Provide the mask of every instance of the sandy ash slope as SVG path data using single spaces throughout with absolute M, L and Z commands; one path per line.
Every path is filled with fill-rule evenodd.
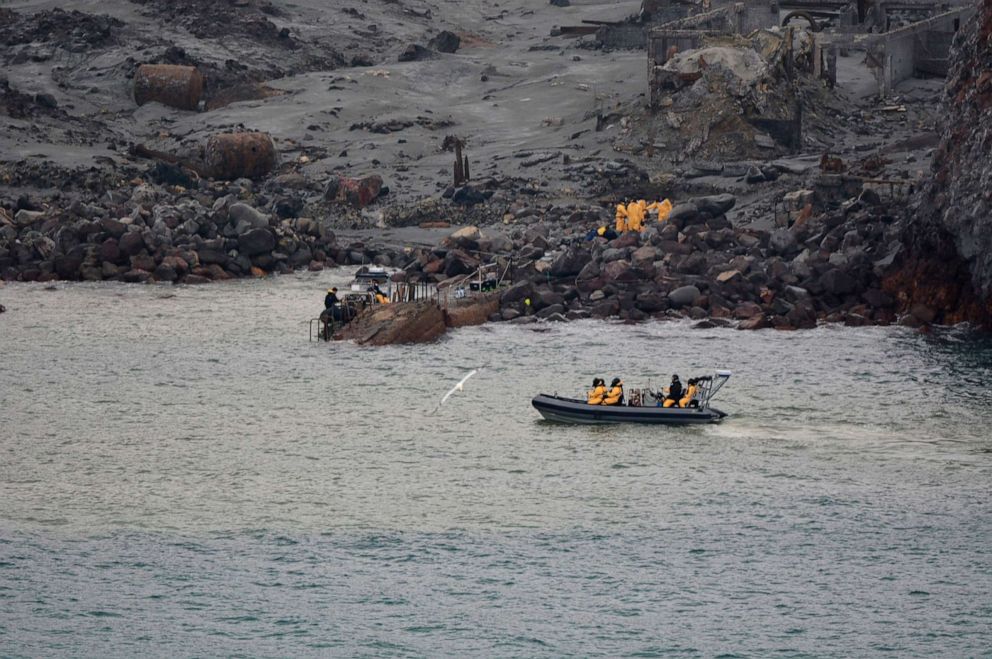
M 452 157 L 439 148 L 446 133 L 463 135 L 478 172 L 526 176 L 533 168 L 531 151 L 545 157 L 567 153 L 589 155 L 608 144 L 609 134 L 595 134 L 596 110 L 613 101 L 644 95 L 644 55 L 633 50 L 607 54 L 568 48 L 568 41 L 548 36 L 556 24 L 606 16 L 619 19 L 636 12 L 638 2 L 602 3 L 564 9 L 532 3 L 432 2 L 359 2 L 332 7 L 319 3 L 185 2 L 79 2 L 66 12 L 55 2 L 7 2 L 2 34 L 8 91 L 7 107 L 17 106 L 3 117 L 3 159 L 72 167 L 113 162 L 126 165 L 123 146 L 135 142 L 174 152 L 196 145 L 213 132 L 242 128 L 271 132 L 284 161 L 307 154 L 306 174 L 318 177 L 336 169 L 352 175 L 381 172 L 396 195 L 406 199 L 432 193 L 449 181 Z M 137 108 L 131 97 L 131 78 L 138 62 L 195 64 L 207 78 L 207 113 L 189 113 L 153 104 Z M 412 62 L 396 61 L 410 43 L 424 44 L 444 28 L 461 36 L 459 51 Z
M 887 100 L 866 95 L 865 69 L 857 53 L 838 62 L 838 88 L 830 89 L 806 72 L 784 75 L 780 32 L 767 31 L 714 46 L 698 80 L 649 110 L 644 49 L 611 50 L 591 36 L 565 37 L 558 28 L 588 20 L 622 21 L 638 15 L 640 2 L 587 1 L 559 7 L 543 2 L 372 0 L 340 3 L 231 0 L 75 2 L 0 0 L 0 278 L 21 280 L 72 279 L 200 282 L 370 260 L 404 268 L 413 280 L 437 281 L 467 273 L 499 253 L 533 265 L 518 272 L 522 284 L 548 288 L 548 296 L 516 295 L 503 299 L 500 319 L 536 312 L 563 317 L 616 316 L 629 320 L 676 315 L 753 321 L 751 326 L 806 327 L 821 319 L 889 323 L 901 317 L 891 292 L 883 292 L 885 270 L 899 258 L 900 200 L 839 188 L 814 210 L 802 206 L 822 171 L 895 181 L 909 190 L 926 175 L 939 121 L 940 81 L 909 81 Z M 195 159 L 213 134 L 259 130 L 272 136 L 279 157 L 273 172 L 254 181 L 211 179 L 149 157 L 143 149 Z M 134 102 L 133 79 L 139 64 L 195 65 L 207 81 L 198 112 Z M 589 230 L 611 221 L 616 201 L 639 198 L 676 200 L 671 222 L 638 235 L 577 246 Z M 786 145 L 742 118 L 752 112 L 784 118 L 802 103 L 802 140 Z M 485 233 L 430 248 L 439 236 L 401 232 L 425 223 L 482 226 Z M 332 194 L 341 176 L 351 181 L 381 176 L 382 196 L 348 204 Z M 473 176 L 467 186 L 454 188 L 451 139 L 463 140 Z M 926 310 L 909 319 L 910 324 L 943 318 Z M 783 197 L 792 191 L 799 205 L 783 209 Z M 408 240 L 427 248 L 403 251 Z

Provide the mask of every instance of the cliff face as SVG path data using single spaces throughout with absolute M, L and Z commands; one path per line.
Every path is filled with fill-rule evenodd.
M 908 239 L 910 256 L 901 270 L 888 279 L 889 288 L 905 306 L 925 305 L 934 310 L 937 322 L 971 321 L 992 327 L 992 168 L 992 0 L 980 0 L 976 17 L 963 26 L 952 54 L 954 61 L 945 90 L 945 121 L 940 145 L 934 156 L 932 178 L 924 187 L 910 227 Z

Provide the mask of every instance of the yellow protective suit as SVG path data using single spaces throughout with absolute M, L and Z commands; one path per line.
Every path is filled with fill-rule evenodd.
M 648 209 L 657 211 L 658 217 L 658 221 L 662 222 L 666 221 L 670 214 L 673 207 L 672 202 L 667 198 L 660 202 L 655 202 L 648 206 Z
M 684 396 L 680 399 L 679 404 L 679 408 L 686 408 L 690 403 L 694 397 L 697 391 L 697 385 L 690 384 L 687 388 Z
M 623 395 L 622 384 L 612 387 L 607 395 L 607 397 L 603 400 L 602 405 L 619 405 Z
M 591 405 L 601 405 L 607 391 L 607 389 L 605 385 L 599 385 L 592 390 L 588 392 L 587 403 Z
M 627 210 L 623 204 L 618 204 L 616 208 L 615 223 L 615 228 L 618 233 L 624 233 L 627 229 Z
M 646 212 L 647 203 L 643 200 L 627 204 L 626 210 L 627 214 L 627 230 L 639 232 L 643 231 L 643 223 Z
M 381 293 L 375 293 L 375 299 L 377 303 L 382 304 L 389 304 L 390 302 L 387 296 Z

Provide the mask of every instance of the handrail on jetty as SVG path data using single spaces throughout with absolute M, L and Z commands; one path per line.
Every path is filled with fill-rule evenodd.
M 453 277 L 438 283 L 430 282 L 388 282 L 388 287 L 385 293 L 391 302 L 411 302 L 426 301 L 434 303 L 444 311 L 448 310 L 453 299 L 462 299 L 473 293 L 481 293 L 495 290 L 512 282 L 514 263 L 511 257 L 482 265 L 472 272 L 464 275 Z M 309 341 L 330 341 L 337 329 L 345 323 L 335 320 L 330 316 L 323 316 L 309 320 Z M 369 304 L 374 304 L 371 294 L 369 294 Z
M 471 292 L 486 292 L 498 289 L 508 281 L 512 281 L 513 261 L 510 257 L 502 265 L 498 259 L 490 263 L 481 265 L 473 272 L 463 275 L 450 278 L 437 284 L 439 303 L 442 309 L 447 309 L 449 305 L 452 291 L 456 299 L 464 298 Z

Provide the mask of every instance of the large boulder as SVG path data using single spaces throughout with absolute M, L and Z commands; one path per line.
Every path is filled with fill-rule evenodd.
M 405 302 L 371 306 L 360 312 L 357 317 L 334 335 L 335 340 L 352 340 L 361 345 L 385 345 L 405 343 L 419 343 L 432 341 L 445 334 L 446 326 L 444 313 L 438 305 L 431 301 Z
M 228 211 L 229 221 L 236 226 L 242 223 L 252 229 L 259 229 L 269 227 L 269 216 L 246 204 L 238 202 L 231 205 Z
M 797 253 L 799 249 L 796 237 L 789 229 L 784 228 L 780 228 L 770 234 L 769 243 L 769 248 L 773 254 L 779 255 L 787 257 Z
M 724 214 L 733 208 L 736 203 L 736 197 L 730 193 L 721 194 L 702 197 L 694 199 L 693 202 L 700 211 L 708 214 L 712 217 L 716 217 Z
M 635 299 L 635 304 L 637 308 L 646 313 L 654 313 L 665 310 L 669 308 L 669 303 L 665 296 L 656 292 L 646 292 L 638 295 Z
M 138 253 L 145 248 L 145 243 L 141 233 L 137 231 L 130 231 L 122 236 L 117 243 L 120 251 L 124 256 L 129 257 Z
M 324 196 L 329 201 L 336 201 L 346 203 L 358 209 L 364 208 L 378 198 L 383 188 L 383 179 L 378 175 L 372 175 L 361 178 L 337 177 L 329 182 L 325 190 Z
M 98 252 L 99 261 L 115 263 L 119 262 L 121 258 L 121 251 L 118 246 L 118 241 L 112 237 L 106 239 L 100 246 Z
M 239 236 L 237 240 L 240 252 L 248 256 L 254 256 L 272 251 L 276 245 L 275 237 L 270 230 L 260 228 L 253 229 Z
M 857 288 L 857 282 L 849 275 L 843 271 L 837 268 L 832 268 L 823 274 L 819 280 L 819 284 L 823 291 L 834 295 L 841 296 L 854 292 Z
M 631 282 L 636 280 L 636 276 L 631 271 L 630 263 L 622 260 L 617 260 L 606 264 L 602 269 L 602 275 L 604 280 L 608 282 Z
M 466 185 L 455 190 L 451 198 L 454 203 L 467 206 L 472 206 L 486 201 L 491 195 L 490 193 L 472 185 Z
M 675 289 L 668 294 L 668 299 L 672 306 L 676 308 L 691 306 L 696 299 L 700 296 L 700 291 L 695 285 L 687 285 Z
M 118 220 L 111 218 L 105 218 L 100 221 L 102 229 L 108 233 L 113 239 L 119 239 L 124 235 L 127 230 L 127 225 L 126 225 Z
M 669 214 L 667 221 L 680 228 L 686 224 L 691 222 L 701 217 L 700 210 L 696 204 L 691 202 L 675 205 Z
M 532 297 L 535 293 L 534 285 L 528 281 L 521 281 L 502 291 L 500 298 L 501 305 L 512 305 L 523 301 Z
M 499 313 L 499 294 L 493 293 L 469 297 L 458 300 L 450 301 L 445 314 L 445 321 L 447 326 L 453 328 L 480 325 L 486 322 L 493 315 Z
M 591 260 L 591 255 L 587 250 L 572 248 L 561 254 L 552 264 L 549 272 L 552 277 L 569 277 L 578 275 Z
M 79 275 L 79 271 L 83 261 L 82 255 L 74 254 L 65 255 L 56 257 L 54 263 L 55 270 L 59 277 L 63 279 L 77 279 Z
M 459 48 L 461 39 L 458 35 L 447 30 L 443 30 L 429 41 L 428 46 L 435 51 L 443 53 L 455 53 Z

